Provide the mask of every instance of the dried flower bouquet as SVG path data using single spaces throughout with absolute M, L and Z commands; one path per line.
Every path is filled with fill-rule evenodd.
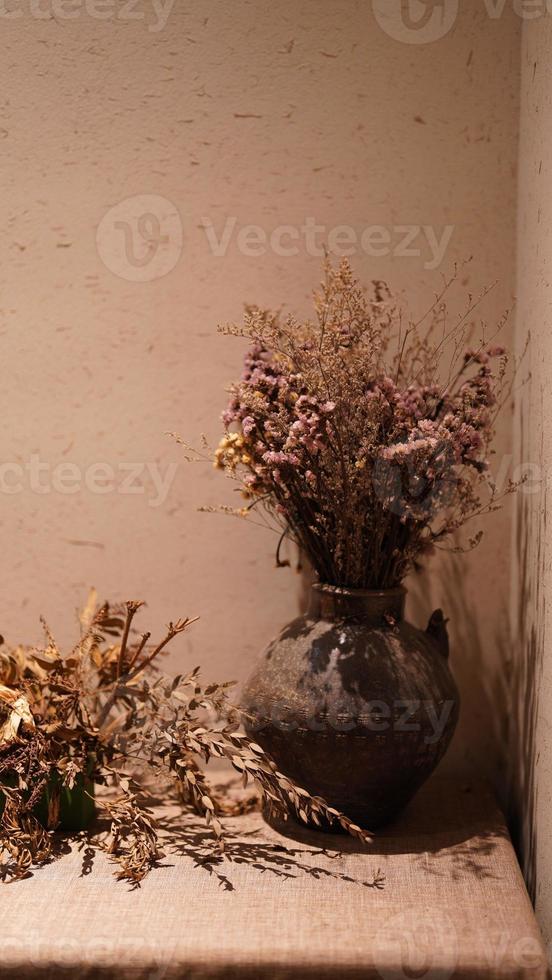
M 212 790 L 205 768 L 211 758 L 227 759 L 242 778 L 244 786 L 253 780 L 268 808 L 285 818 L 289 810 L 305 821 L 334 823 L 364 842 L 371 837 L 347 818 L 287 779 L 260 747 L 239 731 L 240 712 L 228 700 L 229 684 L 200 685 L 198 670 L 169 679 L 159 671 L 158 660 L 171 641 L 191 625 L 189 618 L 170 624 L 165 638 L 150 647 L 150 632 L 134 638 L 132 623 L 142 602 L 128 602 L 120 609 L 112 609 L 106 604 L 98 607 L 93 594 L 81 617 L 81 638 L 68 656 L 63 657 L 45 623 L 46 647 L 37 649 L 20 647 L 0 654 L 0 795 L 4 803 L 0 819 L 0 875 L 5 879 L 24 877 L 30 868 L 51 859 L 62 794 L 90 781 L 105 786 L 96 803 L 110 821 L 110 831 L 101 844 L 116 864 L 116 876 L 138 883 L 162 856 L 158 830 L 148 804 L 153 800 L 151 783 L 159 793 L 160 780 L 171 787 L 184 807 L 202 816 L 213 833 L 213 851 L 219 853 L 224 847 L 223 817 L 240 811 L 238 807 Z M 48 794 L 47 819 L 39 820 L 37 808 Z
M 382 282 L 376 282 L 368 298 L 345 261 L 336 269 L 327 262 L 321 292 L 315 296 L 315 320 L 302 322 L 250 306 L 243 325 L 226 327 L 223 332 L 247 338 L 249 345 L 241 380 L 232 386 L 229 405 L 223 415 L 226 431 L 215 454 L 215 465 L 237 480 L 246 504 L 240 508 L 221 508 L 241 516 L 262 511 L 299 545 L 323 583 L 341 587 L 384 590 L 398 586 L 417 561 L 473 518 L 496 508 L 499 496 L 488 471 L 496 415 L 510 391 L 505 350 L 494 342 L 503 320 L 490 337 L 482 323 L 478 342 L 473 342 L 475 311 L 482 297 L 469 300 L 465 313 L 451 321 L 444 297 L 453 280 L 448 281 L 423 318 L 415 321 L 401 313 Z M 473 547 L 481 536 L 477 532 L 468 543 Z

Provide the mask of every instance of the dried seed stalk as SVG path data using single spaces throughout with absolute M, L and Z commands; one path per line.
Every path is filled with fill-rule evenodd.
M 213 757 L 229 761 L 245 783 L 254 782 L 271 810 L 286 817 L 289 807 L 303 820 L 335 823 L 365 843 L 371 836 L 279 772 L 264 751 L 239 730 L 240 712 L 229 702 L 230 683 L 201 685 L 198 670 L 169 679 L 160 672 L 158 662 L 172 640 L 190 627 L 192 620 L 183 619 L 170 624 L 164 639 L 148 648 L 149 633 L 135 637 L 131 625 L 141 603 L 129 601 L 122 609 L 97 604 L 93 596 L 81 618 L 81 638 L 68 657 L 63 657 L 47 627 L 45 648 L 19 648 L 0 653 L 0 796 L 5 802 L 0 818 L 0 850 L 4 878 L 23 877 L 53 855 L 53 831 L 59 818 L 60 793 L 89 778 L 107 790 L 98 797 L 99 810 L 109 819 L 110 831 L 98 842 L 116 864 L 116 876 L 137 885 L 162 856 L 158 829 L 150 807 L 161 785 L 172 791 L 185 807 L 201 816 L 213 832 L 213 854 L 224 850 L 224 817 L 240 809 L 212 788 L 205 768 Z M 37 819 L 34 810 L 47 789 L 50 797 L 47 829 Z M 241 809 L 249 810 L 252 801 L 247 801 Z

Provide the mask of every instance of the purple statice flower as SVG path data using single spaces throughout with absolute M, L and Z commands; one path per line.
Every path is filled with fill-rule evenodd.
M 273 466 L 298 465 L 300 459 L 294 454 L 281 451 L 279 452 L 271 450 L 264 453 L 262 457 L 264 463 L 269 466 Z

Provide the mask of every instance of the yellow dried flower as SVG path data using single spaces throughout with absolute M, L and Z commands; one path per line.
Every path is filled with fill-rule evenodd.
M 213 464 L 215 468 L 220 469 L 228 468 L 234 470 L 239 461 L 239 452 L 242 448 L 244 444 L 244 437 L 239 433 L 226 433 L 221 439 L 217 448 L 214 454 L 214 460 Z

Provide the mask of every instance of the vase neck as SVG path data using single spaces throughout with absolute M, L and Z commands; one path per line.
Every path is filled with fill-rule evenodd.
M 331 621 L 346 619 L 355 619 L 373 625 L 391 620 L 400 621 L 404 618 L 406 591 L 403 587 L 379 591 L 355 589 L 347 589 L 315 583 L 311 589 L 309 613 L 313 618 Z

